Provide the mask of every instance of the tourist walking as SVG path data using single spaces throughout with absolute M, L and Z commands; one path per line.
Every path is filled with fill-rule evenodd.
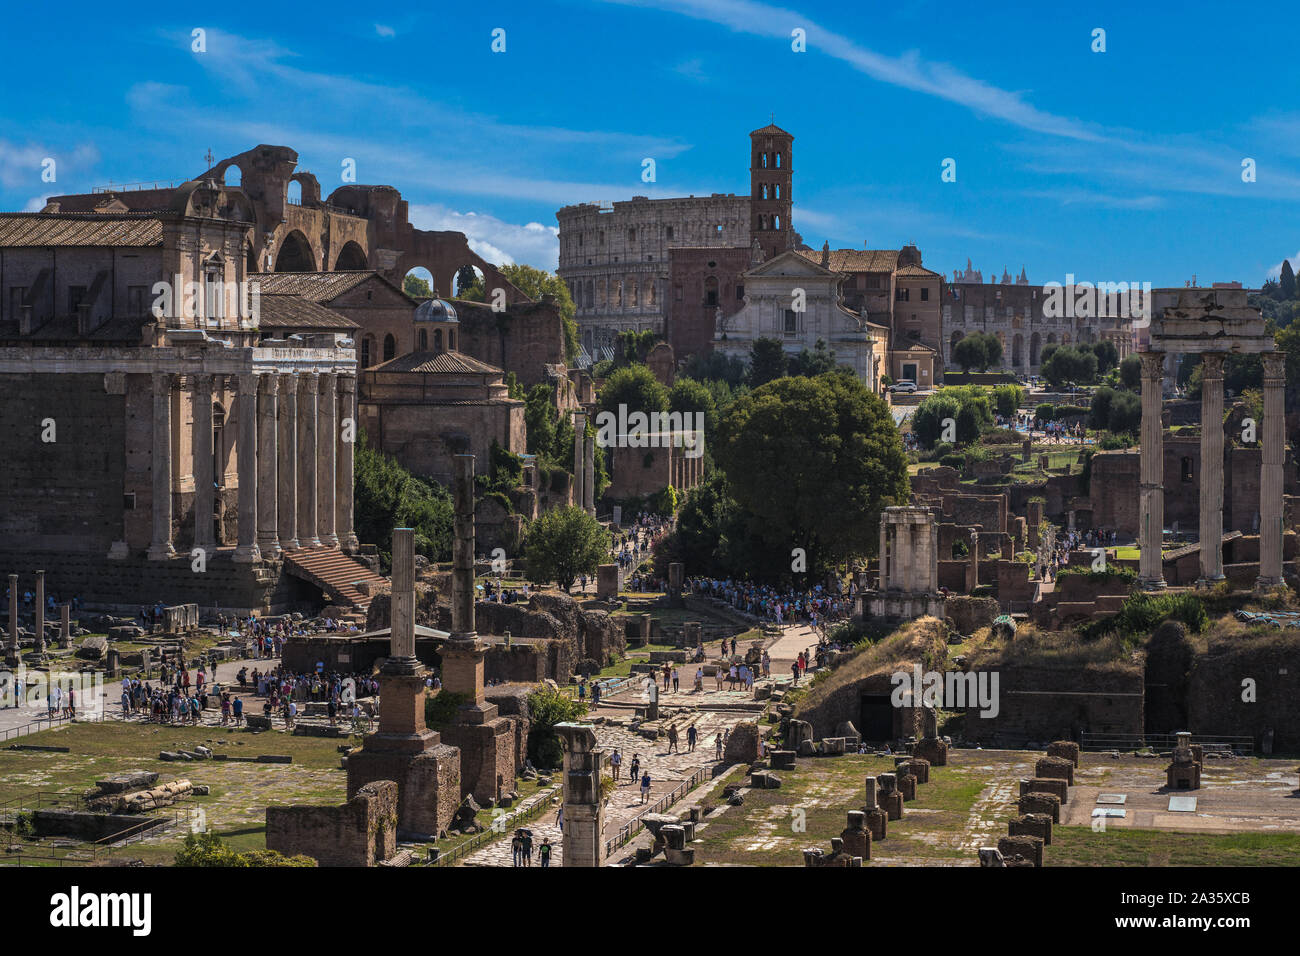
M 696 726 L 692 724 L 687 730 L 688 752 L 694 752 L 697 741 L 698 733 Z
M 648 771 L 641 777 L 641 803 L 644 804 L 648 802 L 651 786 L 651 777 Z
M 545 837 L 539 849 L 539 852 L 542 868 L 548 868 L 550 863 L 552 848 L 549 837 Z
M 675 726 L 670 726 L 668 730 L 668 736 L 669 744 L 668 753 L 679 752 L 678 747 L 678 733 Z

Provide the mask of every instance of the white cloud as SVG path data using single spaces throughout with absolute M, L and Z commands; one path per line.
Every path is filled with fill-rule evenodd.
M 0 186 L 7 188 L 19 188 L 43 184 L 42 174 L 47 159 L 53 159 L 56 183 L 69 172 L 84 174 L 100 157 L 94 145 L 82 144 L 69 149 L 62 149 L 43 144 L 28 143 L 22 146 L 0 138 Z
M 384 38 L 392 38 L 396 36 L 396 31 L 393 27 L 376 23 L 374 27 L 377 35 Z
M 409 219 L 417 228 L 436 231 L 447 230 L 464 232 L 471 248 L 485 259 L 498 265 L 521 263 L 554 272 L 558 265 L 558 228 L 535 222 L 520 224 L 510 223 L 491 215 L 474 212 L 460 212 L 438 204 L 416 205 L 409 207 Z
M 1283 261 L 1279 261 L 1268 269 L 1266 274 L 1266 278 L 1277 280 L 1280 276 Z M 1287 258 L 1292 264 L 1293 271 L 1297 271 L 1297 267 L 1300 266 L 1300 250 L 1294 255 Z
M 38 195 L 33 197 L 27 201 L 22 210 L 24 212 L 40 212 L 48 202 L 49 196 Z

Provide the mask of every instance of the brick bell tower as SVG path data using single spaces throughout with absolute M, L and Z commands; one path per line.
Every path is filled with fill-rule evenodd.
M 791 224 L 792 148 L 793 135 L 774 125 L 769 125 L 750 133 L 751 143 L 751 238 L 759 243 L 767 260 L 794 247 L 794 231 Z

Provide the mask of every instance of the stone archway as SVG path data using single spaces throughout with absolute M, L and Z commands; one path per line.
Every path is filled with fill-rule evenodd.
M 368 259 L 366 253 L 356 241 L 349 240 L 342 248 L 336 258 L 334 266 L 334 271 L 363 271 L 368 269 Z
M 290 231 L 280 242 L 275 262 L 275 272 L 314 272 L 318 270 L 315 255 L 307 238 L 299 229 Z

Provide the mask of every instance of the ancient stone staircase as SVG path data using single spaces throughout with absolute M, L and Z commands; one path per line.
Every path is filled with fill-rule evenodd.
M 286 572 L 307 581 L 320 588 L 330 600 L 341 606 L 351 607 L 360 612 L 367 610 L 372 597 L 358 586 L 364 582 L 374 586 L 388 585 L 388 580 L 341 551 L 333 549 L 304 549 L 287 552 L 285 556 Z

